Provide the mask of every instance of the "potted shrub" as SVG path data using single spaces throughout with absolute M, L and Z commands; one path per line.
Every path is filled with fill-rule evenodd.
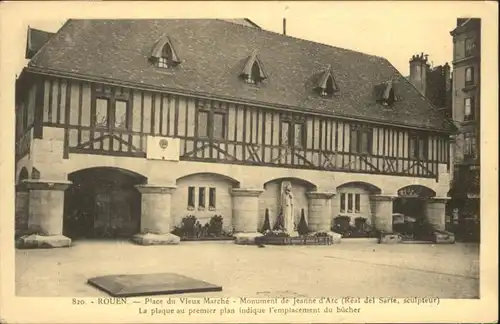
M 301 217 L 298 225 L 297 230 L 300 236 L 303 236 L 308 234 L 309 233 L 309 229 L 305 218 L 305 214 L 304 209 L 301 209 Z
M 223 217 L 220 215 L 214 215 L 209 221 L 207 230 L 208 234 L 212 236 L 219 237 L 222 235 L 223 227 Z
M 334 220 L 334 224 L 332 230 L 333 231 L 337 233 L 342 235 L 342 237 L 349 237 L 351 232 L 350 219 L 350 217 L 345 215 L 338 215 Z
M 269 217 L 269 210 L 270 209 L 266 208 L 265 213 L 265 218 L 263 226 L 260 232 L 262 233 L 266 233 L 264 232 L 271 230 L 270 222 Z
M 196 226 L 200 223 L 197 220 L 196 216 L 192 215 L 189 215 L 182 218 L 181 223 L 181 224 L 176 232 L 181 233 L 180 237 L 196 237 L 198 236 L 198 232 L 197 230 L 199 226 Z

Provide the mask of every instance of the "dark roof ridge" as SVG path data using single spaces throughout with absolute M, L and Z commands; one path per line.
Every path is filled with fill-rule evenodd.
M 29 25 L 28 24 L 28 29 L 33 30 L 31 31 L 36 31 L 45 33 L 53 35 L 58 32 L 51 32 L 37 28 L 34 28 Z
M 293 36 L 289 35 L 284 35 L 281 33 L 269 30 L 262 28 L 258 29 L 256 28 L 252 30 L 255 30 L 259 32 L 265 32 L 274 34 L 278 35 L 282 38 L 287 39 L 293 39 L 309 43 L 315 44 L 348 52 L 350 52 L 367 56 L 375 57 L 381 59 L 385 59 L 385 57 L 366 53 L 354 50 L 341 47 L 339 47 L 327 44 L 316 41 L 306 39 Z M 231 22 L 225 20 L 219 19 L 215 20 L 230 24 Z M 242 25 L 238 24 L 234 24 L 240 27 L 244 27 L 248 28 L 249 27 Z

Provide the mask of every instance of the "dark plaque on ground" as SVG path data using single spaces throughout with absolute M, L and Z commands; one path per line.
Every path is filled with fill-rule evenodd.
M 87 283 L 106 292 L 112 296 L 117 297 L 127 297 L 153 295 L 190 293 L 222 291 L 222 287 L 207 282 L 172 273 L 157 273 L 153 274 L 116 275 L 110 275 L 90 278 Z

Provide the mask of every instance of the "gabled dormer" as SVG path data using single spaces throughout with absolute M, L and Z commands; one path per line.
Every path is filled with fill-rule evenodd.
M 319 76 L 318 81 L 316 85 L 316 89 L 321 96 L 326 98 L 331 97 L 337 92 L 339 91 L 339 89 L 334 77 L 333 78 L 333 73 L 330 65 L 329 64 Z
M 169 37 L 164 35 L 156 42 L 149 58 L 151 62 L 155 64 L 158 68 L 171 68 L 181 63 L 181 61 L 178 56 L 176 51 Z
M 28 25 L 27 35 L 27 39 L 25 53 L 25 59 L 31 59 L 41 48 L 54 34 L 54 33 L 44 31 L 32 28 Z
M 394 83 L 392 79 L 375 86 L 374 92 L 375 90 L 375 98 L 377 102 L 385 106 L 392 106 L 395 102 L 400 100 L 396 95 L 395 90 Z
M 243 70 L 240 75 L 245 81 L 250 84 L 258 84 L 267 78 L 267 75 L 264 70 L 260 59 L 259 58 L 257 51 L 254 51 L 249 57 L 246 62 Z

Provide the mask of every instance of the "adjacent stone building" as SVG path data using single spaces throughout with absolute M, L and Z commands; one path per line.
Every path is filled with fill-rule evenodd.
M 452 145 L 454 166 L 452 188 L 451 192 L 452 200 L 450 205 L 459 210 L 460 218 L 474 218 L 479 220 L 480 216 L 480 125 L 481 103 L 480 99 L 481 87 L 481 18 L 458 18 L 457 27 L 450 33 L 453 38 L 453 119 L 458 127 L 458 133 L 455 139 L 455 145 Z
M 429 222 L 439 229 L 444 229 L 446 196 L 449 190 L 449 136 L 456 128 L 384 58 L 300 39 L 263 30 L 253 23 L 218 20 L 69 20 L 59 31 L 35 48 L 29 33 L 30 61 L 16 82 L 16 208 L 18 219 L 26 219 L 29 229 L 44 234 L 37 239 L 67 245 L 82 232 L 89 236 L 133 236 L 161 243 L 173 239 L 169 233 L 186 215 L 194 215 L 203 222 L 216 214 L 223 216 L 225 227 L 238 233 L 255 234 L 263 224 L 266 209 L 273 223 L 279 212 L 282 182 L 292 183 L 296 223 L 303 211 L 311 229 L 329 231 L 334 218 L 340 215 L 361 219 L 381 230 L 392 232 L 392 212 L 401 212 Z

